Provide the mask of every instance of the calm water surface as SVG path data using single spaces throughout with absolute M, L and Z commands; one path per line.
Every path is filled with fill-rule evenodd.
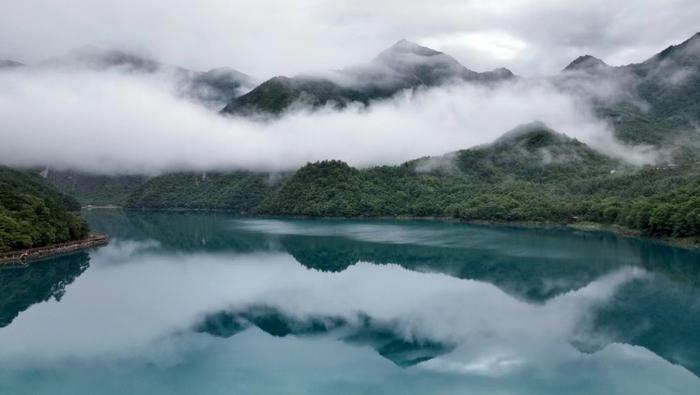
M 127 213 L 115 209 L 85 212 L 94 229 L 111 234 L 111 245 L 18 268 L 0 270 L 0 394 L 397 394 L 700 394 L 700 253 L 605 233 L 586 233 L 562 229 L 532 230 L 444 223 L 387 221 L 251 219 L 212 213 Z

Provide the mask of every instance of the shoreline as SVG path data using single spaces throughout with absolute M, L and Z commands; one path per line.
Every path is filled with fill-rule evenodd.
M 54 244 L 26 249 L 0 253 L 0 267 L 6 266 L 21 265 L 71 253 L 90 248 L 105 245 L 109 243 L 109 237 L 105 234 L 93 234 L 85 238 L 63 243 Z
M 355 217 L 329 217 L 295 216 L 274 215 L 264 216 L 260 215 L 256 217 L 262 217 L 286 219 L 292 218 L 303 219 L 323 219 L 386 220 L 427 221 L 455 223 L 494 227 L 506 227 L 530 229 L 563 229 L 575 230 L 585 232 L 605 232 L 614 234 L 620 236 L 654 242 L 680 248 L 697 250 L 700 249 L 700 236 L 683 238 L 666 237 L 646 235 L 639 231 L 615 225 L 610 225 L 584 221 L 570 223 L 523 221 L 502 221 L 468 220 L 451 217 L 445 217 L 427 216 L 423 217 L 407 216 Z
M 246 217 L 293 219 L 339 219 L 362 220 L 394 220 L 447 222 L 489 226 L 503 226 L 521 228 L 546 229 L 551 228 L 564 228 L 587 232 L 609 232 L 621 236 L 656 242 L 676 247 L 688 249 L 700 249 L 700 236 L 680 238 L 646 235 L 639 231 L 615 225 L 611 225 L 585 221 L 568 223 L 546 222 L 540 222 L 468 220 L 451 217 L 429 216 L 373 216 L 339 217 L 329 216 L 323 217 L 296 215 L 275 215 L 243 214 L 237 211 L 228 209 L 186 208 L 148 208 L 124 207 L 113 205 L 103 206 L 84 206 L 83 209 L 120 209 L 126 211 L 157 212 L 210 212 L 231 213 Z

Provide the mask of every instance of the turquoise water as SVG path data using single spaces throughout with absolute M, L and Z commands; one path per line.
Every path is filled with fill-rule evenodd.
M 466 394 L 699 394 L 700 387 L 700 252 L 599 232 L 580 232 L 563 229 L 540 230 L 409 221 L 251 219 L 218 213 L 128 213 L 117 210 L 94 210 L 85 213 L 94 228 L 112 235 L 110 246 L 0 272 L 0 394 Z

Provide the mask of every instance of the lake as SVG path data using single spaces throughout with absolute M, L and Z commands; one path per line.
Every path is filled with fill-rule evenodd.
M 423 221 L 334 220 L 242 218 L 223 213 L 187 212 L 127 212 L 119 210 L 92 210 L 84 213 L 94 230 L 110 233 L 113 241 L 106 247 L 0 271 L 0 394 L 398 394 L 700 394 L 700 252 L 602 232 L 485 226 Z

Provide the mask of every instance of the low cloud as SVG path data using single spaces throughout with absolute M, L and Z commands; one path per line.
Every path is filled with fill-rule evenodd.
M 517 125 L 539 120 L 556 130 L 612 153 L 628 155 L 631 151 L 615 142 L 606 123 L 596 118 L 585 102 L 545 81 L 524 79 L 492 88 L 465 84 L 399 93 L 394 99 L 375 103 L 371 107 L 351 106 L 341 111 L 325 108 L 318 111 L 297 110 L 273 121 L 261 122 L 242 118 L 224 117 L 179 93 L 177 84 L 165 74 L 142 75 L 121 73 L 117 71 L 61 71 L 31 68 L 0 73 L 0 163 L 12 166 L 48 166 L 61 169 L 77 169 L 97 173 L 134 173 L 153 174 L 174 170 L 245 169 L 273 171 L 294 169 L 310 161 L 338 158 L 359 167 L 383 164 L 393 164 L 428 155 L 439 155 L 452 151 L 490 142 Z M 635 161 L 649 160 L 647 154 L 639 154 Z

